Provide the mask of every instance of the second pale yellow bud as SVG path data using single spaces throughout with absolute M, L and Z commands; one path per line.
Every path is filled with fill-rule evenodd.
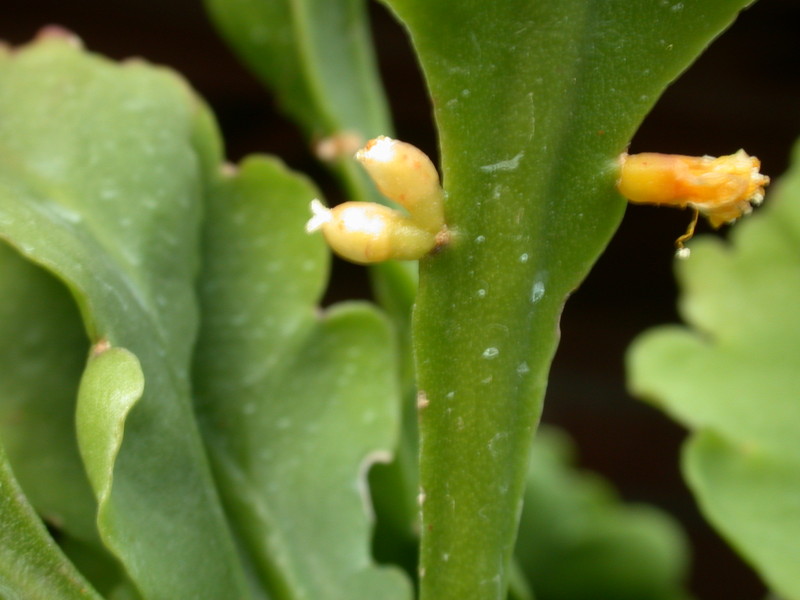
M 320 202 L 315 200 L 311 205 L 314 215 L 307 225 L 307 230 L 311 232 L 321 230 L 329 246 L 340 256 L 353 262 L 364 264 L 379 262 L 391 259 L 404 260 L 415 260 L 431 251 L 437 243 L 435 234 L 419 228 L 409 219 L 391 208 L 373 203 L 355 202 L 347 202 L 330 209 L 325 208 Z
M 443 194 L 437 170 L 426 154 L 411 144 L 383 136 L 371 140 L 355 156 L 360 161 L 382 194 L 406 208 L 416 224 L 434 234 L 440 231 L 444 225 Z

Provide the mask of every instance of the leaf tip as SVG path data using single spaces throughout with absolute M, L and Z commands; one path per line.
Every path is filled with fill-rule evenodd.
M 62 26 L 53 24 L 45 26 L 38 31 L 34 39 L 34 42 L 53 40 L 59 41 L 65 43 L 71 47 L 79 50 L 85 48 L 82 39 L 76 34 L 70 30 Z

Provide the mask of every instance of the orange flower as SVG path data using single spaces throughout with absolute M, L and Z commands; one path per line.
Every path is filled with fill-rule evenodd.
M 690 207 L 704 215 L 715 228 L 751 213 L 751 205 L 759 205 L 764 199 L 764 188 L 769 182 L 769 178 L 759 173 L 760 161 L 740 150 L 735 154 L 717 158 L 708 156 L 700 157 L 653 153 L 645 153 L 621 156 L 621 170 L 617 186 L 621 194 L 634 203 L 677 206 L 681 208 Z
M 734 154 L 717 158 L 708 156 L 698 157 L 653 153 L 645 153 L 630 155 L 623 153 L 620 157 L 620 175 L 617 185 L 618 191 L 632 203 L 676 206 L 682 208 L 691 207 L 695 214 L 685 233 L 676 240 L 677 258 L 687 258 L 691 252 L 683 244 L 693 236 L 699 214 L 703 214 L 714 228 L 733 221 L 752 212 L 752 206 L 761 204 L 764 198 L 764 187 L 769 184 L 770 178 L 760 173 L 760 161 L 741 150 Z

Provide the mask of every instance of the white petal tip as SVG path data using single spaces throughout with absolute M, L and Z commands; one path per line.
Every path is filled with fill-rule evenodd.
M 361 149 L 355 155 L 356 159 L 362 162 L 366 161 L 383 162 L 388 162 L 394 159 L 395 153 L 395 148 L 396 140 L 386 136 L 380 136 L 371 140 Z
M 313 215 L 306 224 L 305 228 L 308 233 L 313 233 L 319 230 L 327 223 L 331 222 L 332 218 L 333 218 L 330 210 L 326 207 L 317 199 L 313 199 L 310 204 L 310 208 Z
M 688 259 L 691 255 L 691 249 L 687 247 L 682 247 L 677 249 L 675 253 L 675 258 L 680 260 L 684 260 Z

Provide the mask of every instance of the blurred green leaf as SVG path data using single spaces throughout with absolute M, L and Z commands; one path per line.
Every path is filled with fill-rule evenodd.
M 74 418 L 77 389 L 88 351 L 88 343 L 74 302 L 65 288 L 53 276 L 22 258 L 5 244 L 0 243 L 0 364 L 3 370 L 0 379 L 0 434 L 17 478 L 31 503 L 47 522 L 79 539 L 100 544 L 95 524 L 96 504 L 78 453 Z
M 141 600 L 140 596 L 136 593 L 132 583 L 125 576 L 117 560 L 103 547 L 95 543 L 88 543 L 61 532 L 55 534 L 57 544 L 64 554 L 101 595 L 109 600 L 116 599 L 115 593 L 123 587 L 132 591 L 129 597 L 133 600 Z
M 345 600 L 411 598 L 410 585 L 398 571 L 375 566 L 370 559 L 369 495 L 365 478 L 373 461 L 388 459 L 400 425 L 395 355 L 388 322 L 366 304 L 343 304 L 320 313 L 316 306 L 326 281 L 328 253 L 320 236 L 308 236 L 303 229 L 310 200 L 318 191 L 274 160 L 254 156 L 220 179 L 212 194 L 203 242 L 204 268 L 200 286 L 203 319 L 195 366 L 198 411 L 217 476 L 231 517 L 272 599 L 304 598 Z
M 91 339 L 127 348 L 141 360 L 146 392 L 125 421 L 125 435 L 111 472 L 88 467 L 104 494 L 98 517 L 102 540 L 123 563 L 145 598 L 246 598 L 244 578 L 203 451 L 189 401 L 188 372 L 197 323 L 194 288 L 198 259 L 201 202 L 208 166 L 220 162 L 218 143 L 209 115 L 183 82 L 172 73 L 134 60 L 120 66 L 83 52 L 73 38 L 52 34 L 15 51 L 0 52 L 0 237 L 29 259 L 56 274 L 74 294 Z M 113 474 L 113 486 L 99 480 Z
M 618 600 L 673 600 L 686 597 L 680 585 L 686 574 L 686 543 L 676 524 L 664 514 L 649 506 L 622 503 L 608 483 L 592 473 L 575 471 L 575 452 L 570 440 L 561 432 L 552 428 L 539 430 L 533 446 L 515 555 L 535 587 L 537 600 L 573 600 L 607 598 Z
M 683 464 L 685 475 L 703 510 L 710 521 L 756 569 L 782 600 L 795 600 L 800 598 L 800 584 L 797 567 L 800 530 L 800 463 L 738 441 L 733 441 L 718 435 L 712 429 L 703 429 L 692 437 L 686 445 Z
M 509 587 L 508 600 L 535 600 L 534 595 L 526 578 L 519 565 L 517 560 L 512 560 L 509 576 Z
M 2 444 L 0 444 L 0 596 L 5 600 L 81 600 L 101 598 L 81 576 L 74 567 L 63 555 L 28 502 L 13 475 Z
M 800 292 L 800 156 L 797 152 L 793 170 L 775 185 L 764 208 L 731 231 L 730 244 L 707 236 L 693 241 L 691 258 L 675 265 L 682 290 L 680 309 L 690 328 L 673 326 L 658 328 L 641 336 L 633 345 L 628 356 L 630 385 L 634 393 L 647 399 L 694 432 L 684 452 L 684 472 L 706 516 L 783 598 L 800 599 L 800 579 L 796 573 L 800 558 L 800 449 L 797 442 L 800 431 L 800 317 L 796 308 Z
M 283 109 L 295 118 L 311 136 L 327 136 L 344 132 L 353 132 L 365 139 L 388 133 L 388 114 L 373 56 L 365 0 L 206 0 L 206 6 L 222 34 L 243 59 L 276 95 Z
M 408 28 L 429 85 L 439 131 L 443 177 L 447 194 L 446 220 L 455 237 L 449 248 L 421 262 L 420 291 L 415 308 L 415 347 L 420 386 L 429 402 L 421 417 L 421 485 L 424 491 L 421 596 L 423 600 L 504 599 L 526 469 L 529 441 L 538 418 L 565 297 L 577 287 L 619 224 L 626 203 L 615 191 L 616 159 L 659 94 L 748 3 L 744 0 L 655 1 L 651 0 L 466 2 L 454 0 L 385 0 Z

